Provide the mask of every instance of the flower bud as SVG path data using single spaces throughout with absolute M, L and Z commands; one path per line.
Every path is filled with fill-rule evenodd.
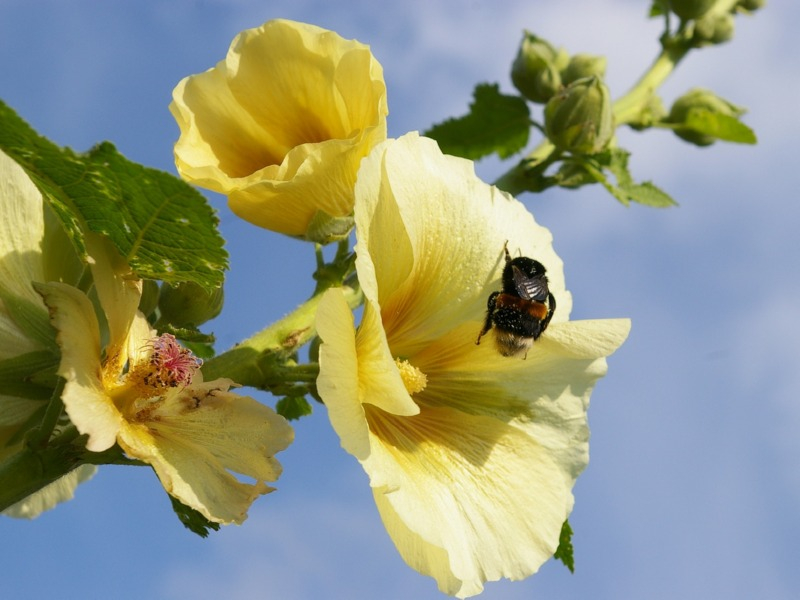
M 736 6 L 737 9 L 745 12 L 750 13 L 763 8 L 765 4 L 765 0 L 739 0 Z
M 221 311 L 224 301 L 224 292 L 221 286 L 209 292 L 198 284 L 190 281 L 174 284 L 164 283 L 161 288 L 158 305 L 161 312 L 161 319 L 168 322 L 177 327 L 198 326 L 217 316 Z
M 716 0 L 669 0 L 670 10 L 683 20 L 697 19 L 709 11 L 710 8 L 715 4 Z
M 558 91 L 562 84 L 560 72 L 566 65 L 568 61 L 568 57 L 565 51 L 555 49 L 545 40 L 540 38 L 529 32 L 525 32 L 517 55 L 512 65 L 511 78 L 514 85 L 527 99 L 539 103 L 544 103 Z
M 549 100 L 544 111 L 546 133 L 551 142 L 561 150 L 582 154 L 594 154 L 604 149 L 612 139 L 614 132 L 614 121 L 610 93 L 607 86 L 596 76 L 576 80 Z
M 144 316 L 149 317 L 154 312 L 158 305 L 159 293 L 159 288 L 157 282 L 153 280 L 145 279 L 142 286 L 142 294 L 140 300 L 138 309 Z
M 703 110 L 736 118 L 744 113 L 743 109 L 721 98 L 709 90 L 698 88 L 691 90 L 679 98 L 673 103 L 668 117 L 664 122 L 679 125 L 686 122 L 691 110 Z M 694 129 L 683 127 L 678 127 L 673 130 L 680 138 L 699 146 L 708 146 L 717 139 L 712 136 L 700 133 Z
M 568 65 L 561 73 L 561 78 L 562 84 L 566 86 L 575 81 L 584 77 L 596 76 L 602 79 L 605 75 L 607 60 L 604 56 L 595 56 L 587 54 L 576 54 L 570 58 Z
M 304 236 L 305 239 L 319 244 L 324 245 L 344 239 L 349 235 L 354 225 L 354 220 L 353 216 L 334 217 L 319 209 L 314 215 L 311 220 Z
M 629 121 L 627 124 L 635 130 L 640 131 L 648 128 L 661 121 L 667 116 L 667 112 L 660 97 L 653 93 L 634 120 Z
M 692 38 L 692 42 L 697 46 L 703 46 L 720 44 L 728 41 L 733 38 L 735 27 L 734 16 L 730 13 L 717 13 L 706 15 L 696 21 Z

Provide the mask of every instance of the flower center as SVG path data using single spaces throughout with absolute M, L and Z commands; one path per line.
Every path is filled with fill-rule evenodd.
M 412 365 L 406 360 L 396 358 L 395 362 L 399 370 L 401 378 L 408 393 L 412 395 L 425 389 L 427 382 L 427 376 L 416 367 Z
M 128 381 L 137 387 L 140 397 L 150 397 L 161 395 L 165 388 L 185 387 L 190 384 L 195 374 L 202 364 L 202 360 L 193 355 L 191 351 L 181 346 L 175 337 L 170 334 L 164 334 L 149 341 L 152 350 L 148 359 L 138 364 L 128 375 Z

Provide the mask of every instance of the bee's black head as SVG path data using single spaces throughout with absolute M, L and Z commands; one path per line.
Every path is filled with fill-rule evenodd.
M 546 281 L 545 275 L 546 271 L 545 267 L 539 262 L 533 259 L 526 257 L 518 257 L 507 261 L 502 274 L 503 286 L 503 292 L 518 295 L 519 293 L 520 276 L 526 280 L 542 280 Z

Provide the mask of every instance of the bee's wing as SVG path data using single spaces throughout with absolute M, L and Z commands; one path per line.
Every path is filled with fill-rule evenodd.
M 540 302 L 544 302 L 547 297 L 549 292 L 545 276 L 531 278 L 526 276 L 517 266 L 512 266 L 515 287 L 520 297 L 529 300 L 534 300 Z

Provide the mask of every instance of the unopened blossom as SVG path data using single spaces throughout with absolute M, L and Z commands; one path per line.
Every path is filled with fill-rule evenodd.
M 58 372 L 66 381 L 62 397 L 68 415 L 80 433 L 88 435 L 86 448 L 99 453 L 118 443 L 128 456 L 151 464 L 167 492 L 216 523 L 242 523 L 251 504 L 258 496 L 274 490 L 265 483 L 277 480 L 282 468 L 273 456 L 292 442 L 293 432 L 285 420 L 268 407 L 251 398 L 229 392 L 236 383 L 226 378 L 204 383 L 200 369 L 201 361 L 169 334 L 157 335 L 137 308 L 142 287 L 126 263 L 103 237 L 88 235 L 87 246 L 93 259 L 92 269 L 97 293 L 108 323 L 108 344 L 102 353 L 100 327 L 92 303 L 83 292 L 71 286 L 55 283 L 37 286 L 49 309 L 62 355 Z M 242 482 L 232 472 L 251 478 L 253 483 Z
M 272 20 L 259 27 L 241 32 L 233 41 L 225 59 L 206 72 L 184 78 L 175 89 L 170 109 L 180 128 L 180 137 L 175 147 L 176 166 L 182 177 L 191 183 L 227 195 L 231 210 L 242 218 L 261 227 L 293 236 L 306 236 L 313 218 L 347 218 L 353 210 L 353 185 L 360 160 L 386 136 L 386 91 L 381 67 L 367 46 L 316 26 L 285 20 Z
M 63 280 L 71 275 L 68 244 L 52 215 L 46 209 L 42 195 L 25 171 L 8 155 L 0 150 L 0 272 L 0 363 L 6 378 L 0 391 L 0 463 L 16 454 L 23 447 L 25 428 L 31 428 L 31 419 L 45 408 L 51 390 L 30 383 L 15 386 L 12 374 L 16 372 L 26 375 L 32 370 L 46 368 L 57 360 L 46 308 L 33 288 L 33 283 L 54 279 Z M 24 500 L 3 511 L 3 515 L 31 518 L 73 497 L 75 487 L 94 473 L 95 466 L 84 465 Z
M 628 319 L 570 321 L 571 297 L 565 288 L 562 262 L 552 249 L 550 231 L 538 225 L 520 202 L 477 179 L 470 161 L 443 155 L 433 141 L 411 134 L 377 147 L 363 162 L 356 187 L 356 267 L 366 303 L 358 327 L 339 289 L 328 290 L 320 306 L 316 323 L 322 340 L 318 389 L 343 447 L 360 461 L 367 474 L 382 521 L 406 563 L 436 580 L 441 591 L 461 598 L 478 594 L 487 580 L 526 578 L 555 554 L 562 525 L 573 507 L 572 487 L 588 461 L 587 409 L 593 384 L 606 373 L 606 358 L 624 341 L 630 328 Z M 512 254 L 533 257 L 545 266 L 558 307 L 547 329 L 524 357 L 503 357 L 490 341 L 475 345 L 486 314 L 487 297 L 501 286 L 505 244 Z

